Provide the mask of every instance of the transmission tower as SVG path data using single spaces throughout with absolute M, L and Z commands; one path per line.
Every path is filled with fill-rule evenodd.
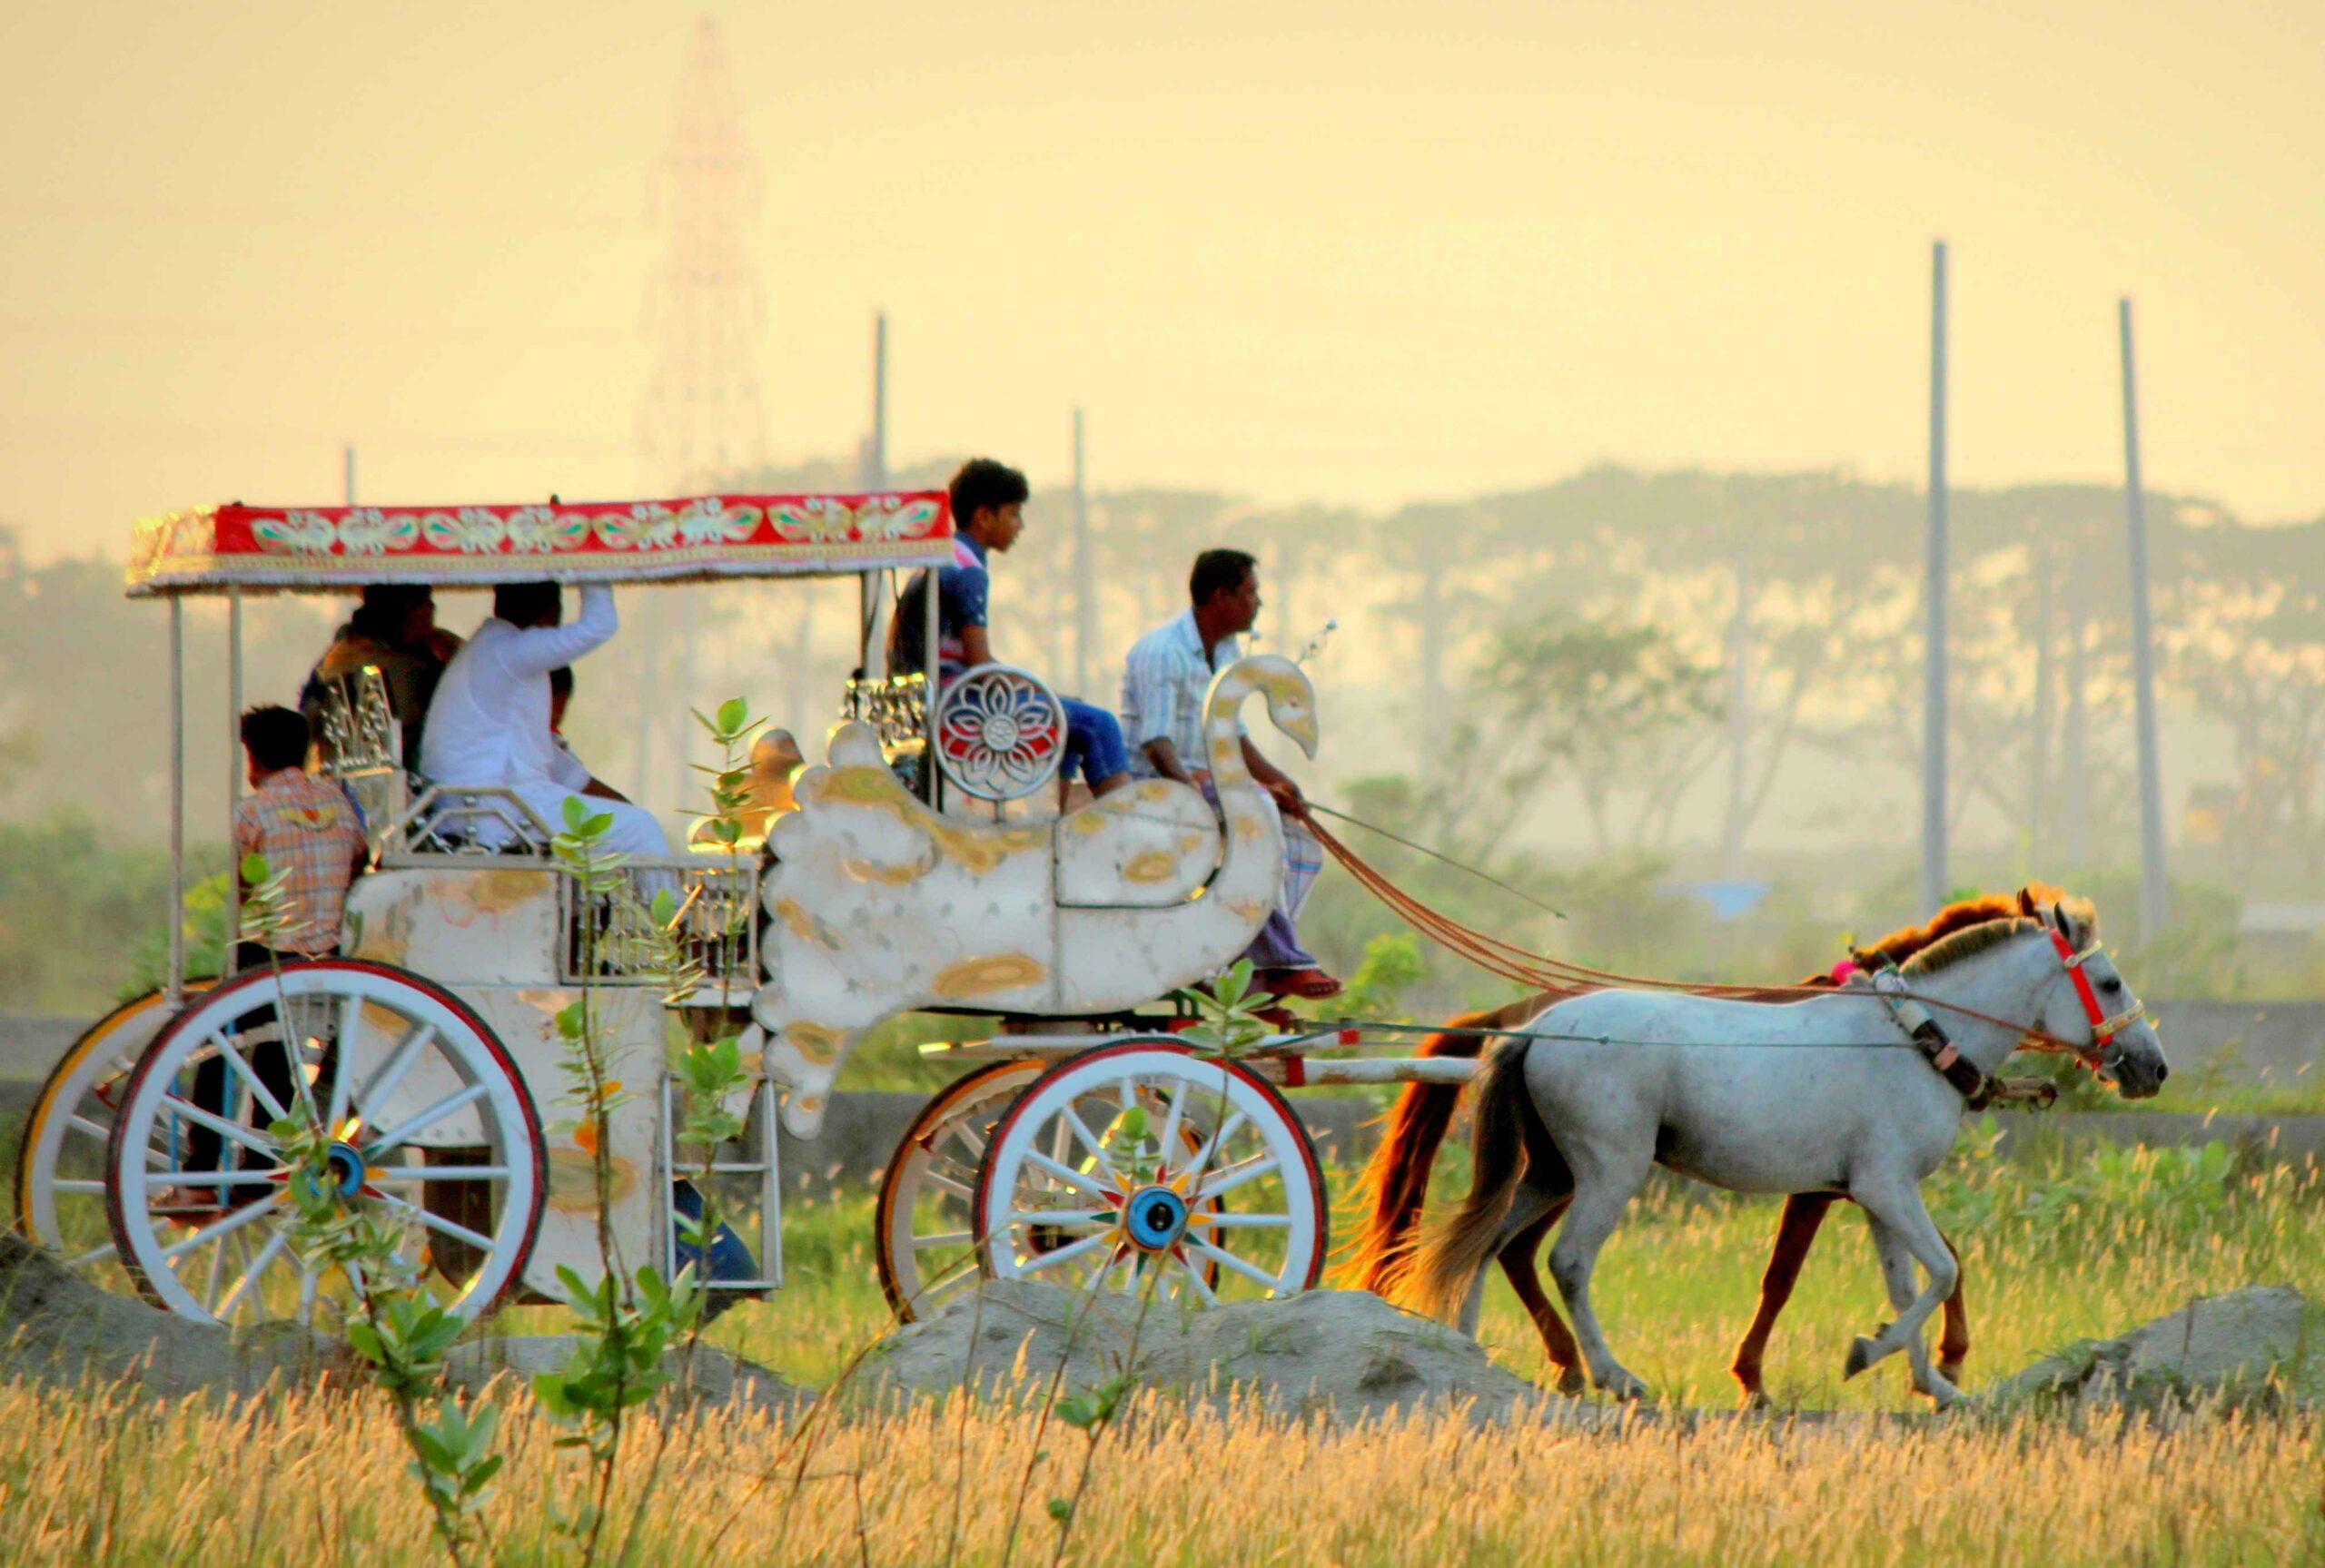
M 761 199 L 759 168 L 744 135 L 737 92 L 715 21 L 699 19 L 682 72 L 668 143 L 656 169 L 656 192 L 667 234 L 664 256 L 649 296 L 649 320 L 656 340 L 654 367 L 638 416 L 640 456 L 649 485 L 666 488 L 695 485 L 764 461 L 764 412 L 757 360 L 764 313 L 759 279 L 748 259 L 744 233 Z
M 765 462 L 765 423 L 758 360 L 764 315 L 760 281 L 747 256 L 746 227 L 757 212 L 761 192 L 758 165 L 744 135 L 738 94 L 717 23 L 707 16 L 698 19 L 680 74 L 668 143 L 655 170 L 654 194 L 666 235 L 663 258 L 648 293 L 648 320 L 655 340 L 653 368 L 639 409 L 638 432 L 641 476 L 648 491 L 667 496 L 711 489 Z M 694 691 L 696 630 L 701 619 L 698 590 L 689 588 L 673 603 L 653 605 L 637 628 L 654 645 L 676 644 L 676 689 L 666 696 L 658 688 L 662 656 L 648 656 L 640 686 L 633 794 L 643 804 L 660 806 L 668 798 L 654 782 L 680 774 L 668 752 L 678 737 L 675 720 L 699 696 Z

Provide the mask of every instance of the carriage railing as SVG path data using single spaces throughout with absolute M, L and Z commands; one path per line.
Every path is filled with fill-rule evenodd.
M 381 865 L 431 864 L 447 856 L 468 863 L 537 865 L 551 860 L 552 832 L 518 794 L 504 787 L 452 788 L 430 784 L 374 840 Z
M 843 697 L 841 712 L 844 719 L 866 723 L 873 728 L 885 757 L 916 795 L 926 798 L 926 755 L 928 731 L 928 683 L 924 674 L 915 671 L 876 677 L 850 676 Z
M 401 750 L 401 725 L 393 714 L 381 670 L 368 665 L 353 673 L 322 681 L 315 739 L 319 774 L 341 784 L 362 814 L 367 837 L 375 853 L 406 810 L 407 785 Z
M 560 984 L 664 986 L 669 980 L 668 937 L 674 936 L 699 975 L 691 998 L 712 1004 L 727 996 L 739 1007 L 758 987 L 757 865 L 754 858 L 698 855 L 626 858 L 618 888 L 589 893 L 570 875 L 559 878 L 560 926 L 565 934 L 559 959 Z M 654 896 L 665 888 L 674 892 L 678 901 L 674 930 L 666 934 L 652 930 Z

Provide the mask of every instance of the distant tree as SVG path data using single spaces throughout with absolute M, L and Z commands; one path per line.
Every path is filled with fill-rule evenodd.
M 1553 611 L 1500 632 L 1474 679 L 1485 723 L 1467 758 L 1494 782 L 1481 845 L 1489 850 L 1550 784 L 1562 780 L 1575 785 L 1602 853 L 1617 843 L 1612 802 L 1626 788 L 1644 794 L 1651 809 L 1634 820 L 1634 829 L 1653 815 L 1652 806 L 1686 784 L 1700 755 L 1703 734 L 1720 714 L 1716 670 L 1689 657 L 1667 630 L 1609 616 Z

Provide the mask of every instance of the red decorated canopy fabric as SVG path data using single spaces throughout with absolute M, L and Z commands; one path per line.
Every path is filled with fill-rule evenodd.
M 137 525 L 126 581 L 132 597 L 239 587 L 254 590 L 353 589 L 370 582 L 474 586 L 549 579 L 569 582 L 672 581 L 841 573 L 950 563 L 952 520 L 942 491 L 858 495 L 709 496 L 661 500 L 497 506 L 271 508 L 232 505 L 176 511 Z

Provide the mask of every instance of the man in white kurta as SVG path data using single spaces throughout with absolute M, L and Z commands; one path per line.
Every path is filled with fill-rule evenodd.
M 631 855 L 667 856 L 672 850 L 658 819 L 595 780 L 584 764 L 555 742 L 550 725 L 550 671 L 575 660 L 610 639 L 619 625 L 610 587 L 596 583 L 581 587 L 579 616 L 569 626 L 562 624 L 562 595 L 554 584 L 524 584 L 495 589 L 494 611 L 445 669 L 429 710 L 420 768 L 439 787 L 498 787 L 511 790 L 554 833 L 564 829 L 564 802 L 586 793 L 592 811 L 610 813 L 614 821 L 601 843 L 608 851 Z M 490 847 L 507 835 L 496 823 L 480 823 L 477 837 Z

